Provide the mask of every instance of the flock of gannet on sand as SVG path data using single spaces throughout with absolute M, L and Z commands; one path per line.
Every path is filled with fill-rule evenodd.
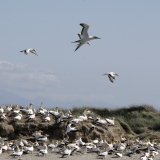
M 52 116 L 53 117 L 58 120 L 53 123 L 62 123 L 68 120 L 65 129 L 63 139 L 59 140 L 53 140 L 49 139 L 49 135 L 40 130 L 36 130 L 32 132 L 29 136 L 34 137 L 30 140 L 23 138 L 9 140 L 8 138 L 4 137 L 0 137 L 0 154 L 7 152 L 14 157 L 20 157 L 26 154 L 34 153 L 38 156 L 44 156 L 48 154 L 48 153 L 53 154 L 59 154 L 60 158 L 70 157 L 71 156 L 84 155 L 90 153 L 95 153 L 95 158 L 100 158 L 104 159 L 110 156 L 113 158 L 120 158 L 124 156 L 128 157 L 128 158 L 135 155 L 139 155 L 139 160 L 153 160 L 159 153 L 160 147 L 160 143 L 147 139 L 143 141 L 138 138 L 126 138 L 121 136 L 118 141 L 107 141 L 106 139 L 102 139 L 97 137 L 86 142 L 79 134 L 78 138 L 73 140 L 69 140 L 68 132 L 80 132 L 76 127 L 77 123 L 81 123 L 83 121 L 89 121 L 92 123 L 91 128 L 92 130 L 101 124 L 101 126 L 110 126 L 110 125 L 114 127 L 115 123 L 114 121 L 114 117 L 110 119 L 109 118 L 103 119 L 99 117 L 90 117 L 95 114 L 90 110 L 86 109 L 81 116 L 75 117 L 72 113 L 73 110 L 71 109 L 63 113 L 63 111 L 57 107 L 52 110 L 50 110 L 43 108 L 43 103 L 41 103 L 40 109 L 36 110 L 32 108 L 33 104 L 31 102 L 28 107 L 19 107 L 18 105 L 14 106 L 11 105 L 9 106 L 0 107 L 0 121 L 6 121 L 12 114 L 14 124 L 15 123 L 21 122 L 24 116 L 28 116 L 28 120 L 33 122 L 37 116 L 40 116 L 42 120 L 46 123 L 50 121 Z M 75 127 L 71 126 L 74 124 Z

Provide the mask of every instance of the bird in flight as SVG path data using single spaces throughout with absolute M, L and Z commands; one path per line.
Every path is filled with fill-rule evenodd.
M 88 31 L 89 25 L 88 25 L 84 23 L 79 24 L 83 27 L 81 32 L 81 36 L 79 33 L 78 35 L 80 39 L 81 40 L 78 40 L 71 43 L 78 43 L 78 45 L 76 49 L 75 50 L 75 51 L 84 44 L 89 44 L 88 40 L 89 41 L 95 39 L 101 39 L 99 37 L 95 36 L 90 36 L 88 35 Z
M 113 83 L 115 79 L 115 76 L 120 76 L 118 74 L 113 72 L 108 72 L 110 73 L 106 73 L 102 75 L 106 75 L 110 78 L 108 79 Z
M 29 53 L 30 52 L 38 56 L 38 54 L 37 54 L 35 49 L 29 48 L 31 49 L 28 49 L 20 51 L 20 52 L 24 52 L 24 54 L 28 55 Z
M 82 35 L 78 34 L 80 40 L 82 37 Z M 86 44 L 90 45 L 90 44 L 88 41 L 83 44 Z M 80 45 L 78 44 L 76 45 L 74 46 L 76 46 Z
M 81 38 L 82 40 L 82 35 L 78 34 L 80 40 Z M 90 44 L 87 40 L 87 42 L 84 43 L 90 45 Z

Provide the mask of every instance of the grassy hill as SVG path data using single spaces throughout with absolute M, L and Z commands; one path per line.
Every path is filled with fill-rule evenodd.
M 139 135 L 143 140 L 143 138 L 148 137 L 152 139 L 156 139 L 160 138 L 160 111 L 159 111 L 155 109 L 151 106 L 147 105 L 142 105 L 138 106 L 133 106 L 121 108 L 114 109 L 102 108 L 88 107 L 84 107 L 80 108 L 76 107 L 73 108 L 73 114 L 78 115 L 82 114 L 82 113 L 85 109 L 89 109 L 93 111 L 95 116 L 99 116 L 103 118 L 106 118 L 115 117 L 116 122 L 117 124 L 119 123 L 123 130 L 125 135 L 126 134 L 128 135 L 130 134 L 138 137 Z
M 107 141 L 118 140 L 120 139 L 120 136 L 125 136 L 129 138 L 138 138 L 143 139 L 150 138 L 151 140 L 155 140 L 160 141 L 160 111 L 156 110 L 152 106 L 144 105 L 139 106 L 133 106 L 121 108 L 113 109 L 104 108 L 86 107 L 74 107 L 72 111 L 74 117 L 81 115 L 87 109 L 91 110 L 94 113 L 88 116 L 96 117 L 101 117 L 102 119 L 115 117 L 115 125 L 113 126 L 97 124 L 91 120 L 84 121 L 74 125 L 78 128 L 79 132 L 75 134 L 68 134 L 68 139 L 74 139 L 80 136 L 88 141 L 95 138 L 106 139 Z M 28 121 L 28 115 L 23 113 L 23 117 L 21 121 L 15 122 L 13 120 L 14 115 L 13 115 L 11 110 L 7 115 L 7 119 L 0 121 L 0 136 L 6 136 L 11 139 L 22 137 L 27 137 L 28 139 L 32 139 L 31 134 L 37 130 L 42 130 L 44 134 L 48 134 L 50 139 L 63 139 L 66 127 L 66 125 L 74 118 L 70 118 L 60 123 L 57 123 L 57 117 L 51 116 L 51 122 L 43 122 L 42 117 L 39 113 L 36 113 L 36 118 L 33 122 Z M 91 125 L 95 125 L 97 127 L 92 131 L 90 127 Z M 62 110 L 65 112 L 68 110 Z

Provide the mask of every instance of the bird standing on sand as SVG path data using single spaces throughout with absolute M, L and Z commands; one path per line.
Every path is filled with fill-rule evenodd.
M 117 157 L 122 157 L 123 156 L 123 152 L 121 150 L 120 152 L 116 152 L 115 155 Z
M 16 149 L 11 155 L 12 156 L 15 158 L 16 157 L 21 157 L 23 153 L 23 148 L 21 146 L 21 149 L 16 145 L 17 148 Z
M 45 156 L 48 152 L 46 145 L 43 150 L 42 148 L 41 150 L 40 150 L 38 155 L 40 155 Z
M 75 50 L 75 51 L 84 44 L 89 44 L 88 40 L 89 41 L 95 39 L 101 39 L 99 37 L 95 36 L 90 36 L 88 35 L 88 31 L 89 25 L 88 25 L 84 23 L 79 24 L 83 27 L 81 33 L 81 35 L 78 34 L 78 35 L 80 39 L 81 40 L 78 40 L 74 42 L 71 43 L 79 43 L 76 49 Z
M 2 154 L 2 147 L 0 145 L 0 154 Z
M 37 54 L 35 49 L 29 48 L 31 49 L 28 49 L 20 51 L 20 52 L 24 52 L 24 54 L 28 55 L 29 53 L 30 52 L 38 56 L 38 54 Z
M 108 154 L 108 152 L 106 148 L 104 148 L 104 151 L 98 154 L 98 157 L 102 157 L 104 160 Z
M 113 72 L 108 72 L 110 73 L 106 73 L 102 75 L 107 75 L 112 83 L 114 82 L 115 78 L 115 76 L 120 76 L 118 74 Z
M 65 156 L 69 157 L 72 151 L 71 147 L 67 146 L 67 147 L 64 151 L 62 155 L 62 158 Z

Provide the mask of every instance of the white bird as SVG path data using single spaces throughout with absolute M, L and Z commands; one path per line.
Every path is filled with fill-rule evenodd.
M 7 150 L 9 146 L 8 142 L 6 142 L 3 146 L 2 144 L 2 149 L 3 151 L 7 151 Z
M 71 127 L 71 123 L 69 123 L 66 128 L 66 130 L 65 135 L 70 132 L 74 132 L 78 131 L 75 127 Z
M 25 153 L 31 152 L 31 154 L 34 150 L 33 143 L 31 146 L 25 147 L 23 148 Z
M 153 160 L 153 156 L 151 156 L 147 158 L 149 159 L 147 160 Z
M 26 49 L 19 52 L 24 52 L 24 54 L 28 55 L 29 53 L 30 52 L 38 56 L 38 54 L 37 54 L 35 49 L 29 48 L 31 49 Z
M 107 75 L 112 83 L 114 82 L 115 78 L 115 76 L 120 76 L 118 74 L 113 72 L 108 72 L 110 73 L 106 73 L 102 75 Z
M 39 151 L 39 155 L 41 155 L 42 153 L 43 156 L 47 154 L 48 152 L 47 147 L 44 147 L 44 149 L 42 149 Z
M 83 146 L 76 151 L 79 152 L 82 154 L 88 153 L 87 152 L 87 146 Z
M 52 143 L 47 146 L 50 148 L 56 148 L 58 145 L 58 141 L 54 142 L 56 143 Z
M 99 140 L 97 138 L 93 140 L 92 143 L 94 144 L 98 144 Z
M 92 152 L 99 152 L 100 151 L 99 147 L 98 149 L 96 145 L 93 145 L 93 147 L 91 149 Z
M 150 155 L 152 155 L 154 157 L 159 154 L 158 149 L 154 150 L 156 151 L 151 151 Z
M 14 116 L 14 121 L 20 121 L 22 118 L 22 114 L 18 114 L 15 118 Z
M 62 157 L 66 156 L 69 157 L 72 151 L 71 147 L 67 146 L 67 147 L 64 151 L 62 155 Z
M 20 111 L 25 112 L 27 114 L 32 115 L 33 113 L 33 111 L 31 107 L 30 109 L 30 105 L 27 109 L 23 108 L 24 109 L 20 109 Z
M 12 110 L 12 105 L 8 106 L 7 105 L 4 109 L 4 112 L 8 112 Z
M 103 157 L 103 159 L 106 158 L 107 154 L 108 156 L 108 151 L 106 149 L 105 147 L 104 152 L 101 153 L 97 156 Z
M 51 118 L 50 117 L 49 111 L 46 111 L 48 112 L 44 114 L 44 121 L 46 122 L 50 122 Z
M 28 120 L 29 121 L 31 121 L 35 119 L 35 113 L 31 115 L 29 115 Z
M 110 125 L 114 125 L 115 124 L 114 121 L 115 118 L 113 116 L 112 119 L 107 119 L 106 117 L 106 120 L 109 126 Z
M 123 138 L 121 134 L 121 142 L 123 142 L 127 140 L 124 136 Z
M 80 145 L 85 145 L 85 142 L 82 141 L 81 137 L 75 142 L 78 143 Z
M 42 136 L 41 131 L 37 131 L 33 133 L 32 136 L 33 136 L 37 139 L 41 137 L 43 137 L 43 134 Z
M 47 144 L 43 142 L 40 146 L 39 143 L 37 147 L 36 145 L 36 149 L 41 150 L 45 149 L 46 147 L 48 150 Z M 35 146 L 35 145 L 34 144 L 34 146 Z
M 145 154 L 141 156 L 140 159 L 141 160 L 147 160 L 147 157 L 145 153 L 143 153 Z
M 0 145 L 0 154 L 2 154 L 2 147 Z
M 45 122 L 50 122 L 50 117 L 48 116 L 47 115 L 44 119 Z
M 0 113 L 3 113 L 4 111 L 4 110 L 0 105 Z
M 84 120 L 80 118 L 74 118 L 76 119 L 72 119 L 71 122 L 76 122 L 74 123 L 82 122 Z
M 5 113 L 1 113 L 3 114 L 0 114 L 0 119 L 3 120 L 7 118 Z
M 122 157 L 123 155 L 122 151 L 115 153 L 116 157 Z
M 15 151 L 10 155 L 15 157 L 22 156 L 23 152 L 23 149 L 20 150 L 18 146 L 17 149 L 17 151 Z
M 74 148 L 79 145 L 76 143 L 69 143 L 71 144 L 66 145 L 72 148 Z
M 95 122 L 98 124 L 106 124 L 107 122 L 107 121 L 103 119 L 97 118 L 97 120 Z
M 79 39 L 82 39 L 83 36 L 79 34 L 78 33 Z M 88 41 L 83 44 L 86 44 L 90 45 L 90 44 Z M 75 45 L 78 46 L 80 44 Z
M 88 31 L 89 25 L 88 25 L 84 23 L 79 24 L 83 27 L 81 33 L 80 37 L 79 35 L 80 38 L 81 39 L 71 43 L 79 43 L 76 49 L 75 50 L 75 51 L 84 44 L 87 44 L 88 41 L 95 39 L 101 39 L 99 37 L 95 36 L 90 36 L 88 35 Z
M 22 139 L 22 143 L 23 142 L 25 146 L 28 146 L 29 143 L 28 142 L 26 139 Z
M 47 141 L 47 136 L 49 135 L 46 134 L 42 137 L 38 138 L 38 141 Z
M 56 108 L 48 112 L 51 114 L 55 116 L 58 116 L 59 114 L 58 107 L 56 107 Z
M 14 114 L 18 114 L 20 111 L 19 107 L 20 106 L 16 105 L 13 111 Z
M 18 139 L 20 140 L 17 140 L 16 144 L 19 146 L 23 147 L 24 145 L 23 141 L 21 140 L 23 139 Z
M 86 117 L 88 116 L 84 114 L 83 116 L 79 116 L 78 119 L 82 119 L 82 121 L 86 121 L 88 118 Z

